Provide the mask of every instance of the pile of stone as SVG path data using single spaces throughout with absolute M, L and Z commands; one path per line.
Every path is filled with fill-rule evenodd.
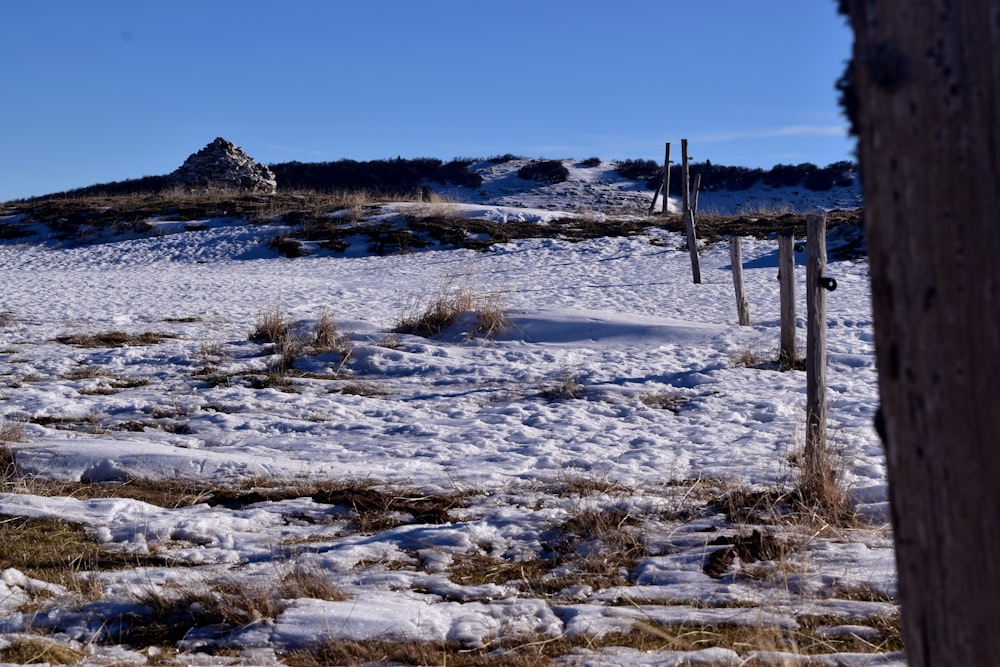
M 275 174 L 267 167 L 257 163 L 240 148 L 220 136 L 202 149 L 188 157 L 182 165 L 170 175 L 174 183 L 191 189 L 202 190 L 225 190 L 246 191 L 270 194 L 276 193 L 277 183 Z

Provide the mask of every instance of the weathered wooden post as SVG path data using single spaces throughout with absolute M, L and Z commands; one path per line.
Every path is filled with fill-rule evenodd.
M 698 209 L 699 194 L 702 175 L 699 173 L 695 175 L 691 198 L 691 207 L 695 215 L 697 215 Z
M 1000 173 L 997 94 L 1000 89 L 997 1 L 925 2 L 845 0 L 838 5 L 849 12 L 855 33 L 852 67 L 843 80 L 843 102 L 859 133 L 879 391 L 906 657 L 909 667 L 957 667 L 996 664 L 1000 649 L 997 601 L 1000 596 L 1000 560 L 991 557 L 1000 550 L 1000 469 L 998 379 L 1000 375 L 1000 232 Z
M 657 199 L 663 192 L 662 208 L 661 213 L 666 216 L 669 212 L 669 207 L 668 200 L 669 196 L 670 160 L 670 143 L 667 141 L 665 150 L 664 171 L 653 197 L 648 212 L 649 216 L 654 213 L 656 206 Z
M 791 231 L 781 233 L 778 237 L 779 273 L 778 272 L 779 285 L 781 320 L 779 356 L 778 358 L 779 366 L 782 370 L 789 370 L 793 369 L 797 360 L 796 341 L 796 319 L 794 273 L 794 250 L 793 235 Z
M 690 182 L 688 152 L 688 139 L 681 139 L 681 170 L 682 210 L 685 214 L 690 208 Z
M 671 145 L 670 142 L 666 142 L 665 147 L 664 172 L 662 183 L 663 198 L 662 211 L 661 210 L 662 215 L 669 215 L 669 199 L 670 177 L 670 149 Z
M 836 288 L 836 281 L 826 276 L 826 221 L 823 215 L 811 214 L 806 216 L 807 234 L 806 299 L 807 305 L 806 380 L 806 425 L 803 479 L 806 486 L 815 485 L 813 490 L 820 492 L 833 480 L 826 452 L 826 368 L 827 364 L 826 347 L 826 292 Z
M 687 139 L 681 139 L 682 159 L 682 199 L 687 237 L 687 242 L 692 265 L 693 281 L 696 285 L 701 283 L 701 277 L 696 238 L 694 213 L 691 208 L 690 191 L 689 164 L 687 150 Z
M 742 263 L 741 236 L 732 236 L 730 239 L 730 254 L 732 271 L 737 307 L 739 326 L 751 326 L 749 308 L 745 290 L 742 268 Z

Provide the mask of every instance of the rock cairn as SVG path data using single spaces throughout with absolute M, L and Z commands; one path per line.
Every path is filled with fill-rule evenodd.
M 276 175 L 265 166 L 257 163 L 240 148 L 224 138 L 219 137 L 202 149 L 188 157 L 182 165 L 170 175 L 174 182 L 187 188 L 210 190 L 237 190 L 273 194 L 277 188 Z

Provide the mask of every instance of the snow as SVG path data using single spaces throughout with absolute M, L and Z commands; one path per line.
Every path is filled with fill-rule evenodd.
M 844 455 L 846 482 L 866 526 L 778 535 L 797 544 L 785 560 L 740 563 L 719 579 L 702 571 L 713 537 L 738 532 L 705 505 L 711 491 L 728 485 L 756 489 L 787 486 L 795 472 L 790 459 L 803 442 L 805 375 L 734 362 L 746 350 L 773 357 L 780 329 L 774 241 L 745 239 L 743 251 L 753 327 L 738 327 L 726 245 L 706 244 L 701 250 L 702 285 L 693 285 L 683 239 L 660 229 L 641 236 L 572 242 L 531 238 L 482 251 L 439 249 L 384 257 L 353 251 L 291 259 L 278 257 L 265 243 L 275 229 L 210 219 L 180 227 L 159 219 L 157 235 L 64 248 L 7 241 L 0 245 L 0 272 L 5 284 L 0 310 L 14 315 L 1 331 L 3 418 L 24 423 L 25 442 L 9 444 L 26 479 L 122 484 L 134 479 L 201 480 L 215 485 L 300 484 L 363 480 L 377 488 L 468 496 L 441 524 L 412 521 L 366 533 L 354 528 L 352 508 L 302 496 L 235 507 L 204 502 L 172 508 L 128 499 L 40 495 L 29 483 L 0 495 L 0 515 L 61 519 L 80 524 L 107 549 L 165 557 L 171 564 L 98 572 L 105 598 L 81 604 L 61 588 L 8 568 L 0 574 L 0 633 L 10 636 L 44 630 L 49 639 L 87 648 L 92 665 L 124 660 L 142 664 L 156 652 L 125 649 L 108 640 L 110 618 L 141 611 L 136 591 L 168 592 L 230 578 L 248 588 L 299 565 L 323 573 L 347 599 L 290 598 L 276 616 L 220 633 L 203 627 L 180 641 L 188 665 L 205 660 L 199 653 L 225 644 L 259 665 L 287 651 L 335 640 L 449 641 L 474 649 L 505 638 L 603 637 L 651 623 L 797 627 L 802 613 L 844 619 L 824 632 L 876 640 L 864 619 L 897 613 L 883 451 L 871 423 L 878 402 L 866 262 L 845 260 L 830 265 L 839 287 L 829 298 L 829 429 L 833 445 Z M 551 599 L 513 581 L 464 584 L 448 575 L 457 562 L 472 555 L 527 563 L 551 548 L 553 529 L 586 510 L 647 517 L 642 530 L 651 551 L 617 585 L 568 585 Z M 629 184 L 605 171 L 570 169 L 575 180 L 530 195 L 519 189 L 513 165 L 496 165 L 497 179 L 482 203 L 442 203 L 453 215 L 543 223 L 567 212 L 574 193 L 600 188 L 608 198 L 632 196 Z M 246 374 L 265 374 L 275 354 L 246 338 L 263 308 L 280 308 L 297 331 L 308 331 L 326 310 L 352 342 L 352 355 L 307 354 L 296 360 L 292 388 L 253 385 Z M 388 333 L 403 314 L 456 280 L 476 294 L 494 295 L 507 313 L 509 326 L 494 338 L 469 337 L 464 322 L 433 338 Z M 615 646 L 575 651 L 556 660 L 559 665 L 738 664 L 748 657 L 727 649 L 641 651 Z M 55 342 L 59 335 L 113 331 L 168 333 L 159 344 L 85 348 Z M 901 654 L 840 654 L 808 664 L 905 664 Z M 560 492 L 558 487 L 581 478 L 608 486 L 589 495 Z M 208 364 L 231 379 L 212 385 L 196 374 Z M 580 389 L 577 398 L 552 398 L 553 388 L 569 381 Z M 392 216 L 418 204 L 390 204 L 371 215 Z M 53 600 L 36 612 L 39 590 Z M 656 406 L 650 397 L 669 398 L 671 409 Z

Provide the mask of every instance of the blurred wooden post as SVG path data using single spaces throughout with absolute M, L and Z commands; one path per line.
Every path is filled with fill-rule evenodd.
M 696 285 L 701 283 L 701 278 L 696 238 L 694 213 L 691 208 L 690 193 L 689 164 L 687 150 L 687 139 L 681 139 L 682 159 L 682 187 L 683 209 L 685 220 L 688 247 L 692 265 L 693 281 Z
M 651 215 L 655 212 L 657 200 L 661 193 L 663 186 L 663 179 L 661 178 L 659 182 L 655 191 L 648 210 L 648 215 Z
M 657 198 L 663 193 L 662 215 L 667 215 L 669 211 L 668 199 L 669 195 L 670 163 L 670 143 L 667 141 L 665 150 L 664 171 L 660 181 L 655 192 L 649 208 L 648 214 L 652 215 L 655 211 Z
M 669 200 L 670 172 L 670 146 L 671 146 L 670 142 L 666 142 L 665 147 L 664 174 L 662 184 L 663 197 L 662 214 L 667 216 L 669 213 Z
M 806 378 L 807 395 L 806 404 L 806 425 L 803 479 L 807 485 L 815 483 L 820 491 L 830 478 L 826 455 L 826 436 L 825 429 L 827 412 L 826 397 L 826 292 L 834 290 L 837 284 L 826 277 L 826 221 L 823 215 L 811 214 L 806 216 L 807 234 L 806 297 L 807 307 Z
M 779 357 L 779 367 L 783 370 L 789 370 L 793 368 L 797 359 L 796 344 L 796 319 L 794 273 L 795 266 L 793 236 L 791 231 L 781 233 L 778 237 L 779 271 L 778 277 L 779 283 L 781 322 Z
M 695 175 L 693 188 L 692 193 L 692 201 L 691 206 L 693 211 L 697 216 L 698 208 L 699 194 L 702 175 L 699 173 Z
M 737 306 L 739 326 L 751 326 L 749 308 L 745 290 L 742 268 L 742 263 L 741 236 L 732 236 L 730 239 L 730 252 L 732 272 Z
M 690 185 L 688 155 L 688 139 L 681 139 L 681 146 L 682 159 L 681 168 L 681 175 L 682 181 L 681 185 L 682 193 L 682 211 L 685 212 L 690 209 Z

